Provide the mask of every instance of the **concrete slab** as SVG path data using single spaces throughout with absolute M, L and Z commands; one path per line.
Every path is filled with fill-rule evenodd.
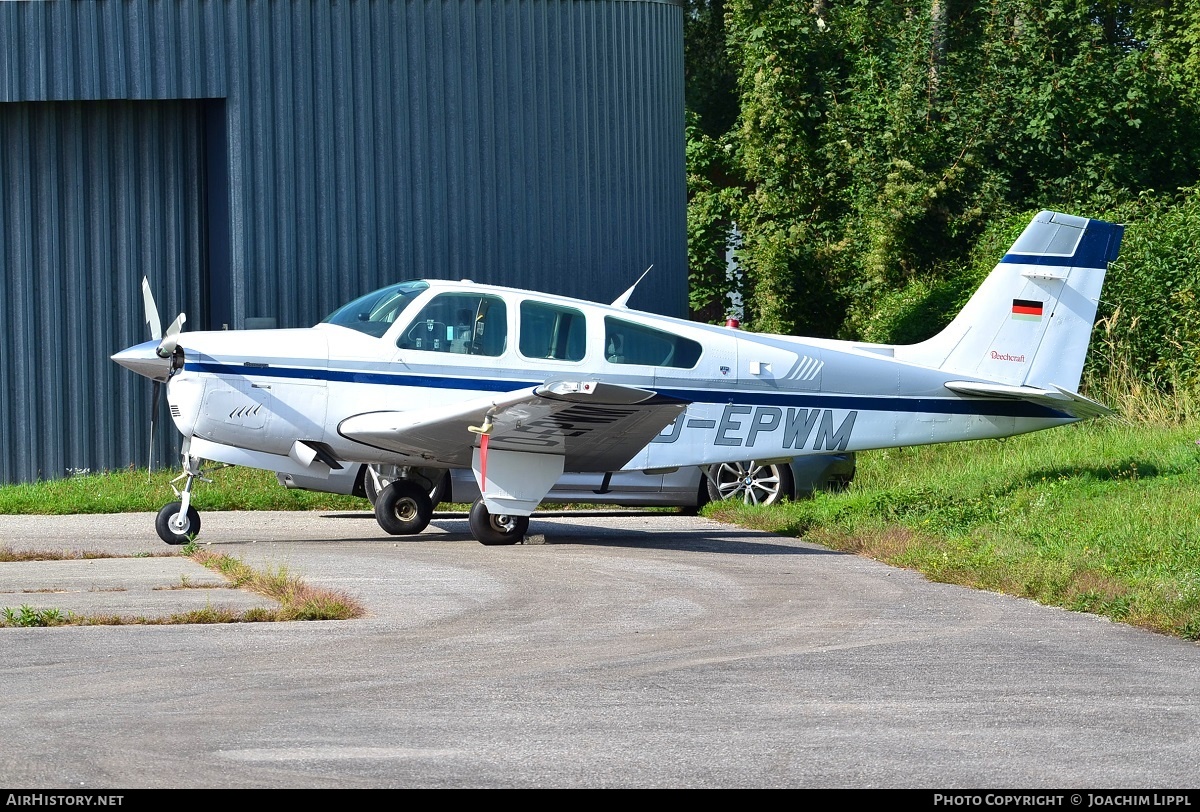
M 129 557 L 8 562 L 0 563 L 0 611 L 18 611 L 25 606 L 40 611 L 55 609 L 65 614 L 155 618 L 203 609 L 225 609 L 240 613 L 252 608 L 278 609 L 280 604 L 273 599 L 233 586 L 228 578 L 182 555 L 166 557 Z

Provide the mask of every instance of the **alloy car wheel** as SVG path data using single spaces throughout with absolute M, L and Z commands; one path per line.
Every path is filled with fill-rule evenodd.
M 793 498 L 794 490 L 793 477 L 789 466 L 785 464 L 760 464 L 755 461 L 715 464 L 708 469 L 707 486 L 710 499 L 714 501 L 737 498 L 749 505 L 769 505 Z

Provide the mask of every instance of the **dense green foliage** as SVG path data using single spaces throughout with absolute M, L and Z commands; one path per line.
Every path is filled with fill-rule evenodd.
M 717 321 L 727 311 L 724 237 L 735 223 L 742 236 L 743 295 L 750 329 L 894 342 L 926 338 L 991 266 L 1034 212 L 1049 208 L 1126 223 L 1128 234 L 1101 311 L 1110 354 L 1155 387 L 1194 382 L 1197 266 L 1197 190 L 1200 160 L 1200 2 L 967 1 L 819 0 L 811 5 L 769 0 L 690 0 L 688 19 L 690 250 L 693 310 L 701 317 Z M 737 76 L 732 88 L 712 55 L 723 41 L 725 66 Z
M 1127 228 L 1121 256 L 1106 278 L 1098 328 L 1089 365 L 1095 372 L 1110 368 L 1129 368 L 1132 378 L 1162 391 L 1195 390 L 1200 381 L 1200 245 L 1200 188 L 1194 187 L 1174 198 L 1146 198 L 1122 207 Z

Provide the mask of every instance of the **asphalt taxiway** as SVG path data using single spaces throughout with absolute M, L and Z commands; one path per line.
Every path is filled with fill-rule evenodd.
M 204 513 L 200 542 L 256 567 L 285 572 L 358 599 L 369 613 L 359 620 L 274 623 L 30 627 L 0 628 L 4 707 L 0 720 L 0 786 L 48 789 L 409 787 L 759 787 L 1172 789 L 1194 787 L 1200 723 L 1200 646 L 1083 614 L 1044 607 L 1018 598 L 932 583 L 917 574 L 790 539 L 687 516 L 635 511 L 563 512 L 534 515 L 527 544 L 487 548 L 470 538 L 465 515 L 438 513 L 428 531 L 410 539 L 386 536 L 368 513 Z M 0 606 L 148 616 L 207 606 L 270 606 L 188 559 L 151 557 L 171 550 L 156 537 L 151 513 L 113 516 L 0 517 L 0 544 L 15 549 L 97 550 L 120 558 L 0 564 Z

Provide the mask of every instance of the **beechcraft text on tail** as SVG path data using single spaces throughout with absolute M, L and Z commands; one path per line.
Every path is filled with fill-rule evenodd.
M 117 353 L 112 359 L 164 387 L 172 418 L 182 437 L 183 483 L 159 515 L 156 529 L 167 543 L 182 544 L 199 533 L 200 517 L 189 503 L 206 460 L 317 477 L 351 464 L 399 466 L 402 473 L 375 498 L 376 519 L 388 534 L 419 534 L 433 515 L 428 485 L 449 468 L 472 468 L 482 494 L 469 513 L 471 532 L 483 544 L 509 544 L 522 540 L 531 514 L 564 471 L 665 470 L 743 460 L 786 460 L 802 455 L 1002 437 L 1045 429 L 1105 414 L 1109 409 L 1077 393 L 1106 269 L 1117 256 L 1124 228 L 1102 221 L 1047 211 L 1036 216 L 948 327 L 923 343 L 886 345 L 753 333 L 635 311 L 625 306 L 632 288 L 610 305 L 464 281 L 404 280 L 351 301 L 312 328 L 185 333 L 182 314 L 164 333 L 148 285 L 143 296 L 152 339 Z

